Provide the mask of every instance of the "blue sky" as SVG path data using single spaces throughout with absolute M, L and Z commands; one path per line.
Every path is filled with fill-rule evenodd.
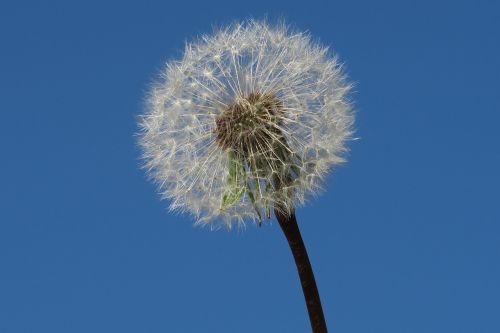
M 169 214 L 139 167 L 139 154 L 134 135 L 145 92 L 165 61 L 180 56 L 185 41 L 222 24 L 250 17 L 286 20 L 301 30 L 307 30 L 339 54 L 351 79 L 356 82 L 357 141 L 352 143 L 348 162 L 327 179 L 326 192 L 297 213 L 315 272 L 329 326 L 333 332 L 429 333 L 434 332 L 500 332 L 500 207 L 499 92 L 500 80 L 500 5 L 498 1 L 333 1 L 272 2 L 256 0 L 249 2 L 140 1 L 135 2 L 3 1 L 0 5 L 0 147 L 2 155 L 0 178 L 0 332 L 306 332 L 310 327 L 293 261 L 277 223 L 258 228 L 251 225 L 241 232 L 212 231 L 193 227 L 190 217 Z

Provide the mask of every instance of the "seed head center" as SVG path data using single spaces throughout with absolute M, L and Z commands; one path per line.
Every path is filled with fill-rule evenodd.
M 246 156 L 267 150 L 274 137 L 280 136 L 279 126 L 283 111 L 282 103 L 273 95 L 269 94 L 263 94 L 256 92 L 249 95 L 243 98 L 239 98 L 222 111 L 220 115 L 216 118 L 216 141 L 221 148 L 228 149 L 232 149 L 236 152 Z

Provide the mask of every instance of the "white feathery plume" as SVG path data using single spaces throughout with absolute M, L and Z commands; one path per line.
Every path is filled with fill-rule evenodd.
M 139 140 L 147 170 L 157 184 L 163 197 L 169 200 L 171 209 L 191 212 L 200 224 L 209 224 L 213 227 L 224 225 L 230 228 L 247 220 L 262 222 L 274 208 L 286 212 L 292 211 L 294 206 L 303 204 L 310 195 L 318 192 L 328 171 L 343 161 L 347 140 L 351 139 L 353 118 L 352 108 L 348 97 L 351 86 L 346 80 L 339 62 L 326 48 L 312 41 L 308 34 L 293 32 L 285 25 L 271 26 L 265 22 L 250 20 L 240 24 L 234 24 L 186 45 L 182 60 L 169 62 L 161 74 L 161 78 L 152 88 L 148 97 L 147 111 L 141 116 Z

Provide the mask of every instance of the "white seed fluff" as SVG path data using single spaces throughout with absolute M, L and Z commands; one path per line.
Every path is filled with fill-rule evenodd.
M 155 83 L 148 96 L 147 110 L 140 120 L 139 142 L 143 150 L 144 165 L 151 177 L 157 184 L 162 197 L 168 199 L 172 210 L 187 211 L 194 215 L 198 224 L 207 224 L 216 228 L 224 225 L 229 228 L 249 220 L 259 221 L 275 208 L 292 210 L 294 206 L 303 204 L 307 197 L 318 192 L 328 171 L 335 165 L 342 163 L 347 141 L 351 138 L 353 119 L 352 107 L 348 97 L 351 86 L 347 81 L 338 61 L 327 48 L 311 41 L 309 34 L 293 32 L 284 25 L 272 26 L 264 22 L 251 20 L 240 24 L 235 24 L 188 44 L 181 60 L 167 63 L 159 81 Z M 272 107 L 264 102 L 252 104 L 250 96 L 267 96 L 276 103 Z M 242 119 L 242 123 L 232 129 L 231 124 Z M 221 119 L 227 124 L 222 131 Z M 221 145 L 221 135 L 226 139 Z

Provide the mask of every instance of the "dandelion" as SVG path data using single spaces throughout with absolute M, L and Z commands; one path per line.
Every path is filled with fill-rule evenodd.
M 213 228 L 241 226 L 247 221 L 262 223 L 270 219 L 273 211 L 291 246 L 299 271 L 314 332 L 326 332 L 326 326 L 312 272 L 296 221 L 294 210 L 319 191 L 327 173 L 335 166 L 342 163 L 347 141 L 351 137 L 353 118 L 348 96 L 351 86 L 346 80 L 338 60 L 329 53 L 328 49 L 312 41 L 308 34 L 293 32 L 285 25 L 271 26 L 264 22 L 250 20 L 240 24 L 235 24 L 187 44 L 182 60 L 169 62 L 148 96 L 148 110 L 141 118 L 140 142 L 146 167 L 151 177 L 157 184 L 162 196 L 170 201 L 170 209 L 191 212 L 199 225 L 209 225 Z

